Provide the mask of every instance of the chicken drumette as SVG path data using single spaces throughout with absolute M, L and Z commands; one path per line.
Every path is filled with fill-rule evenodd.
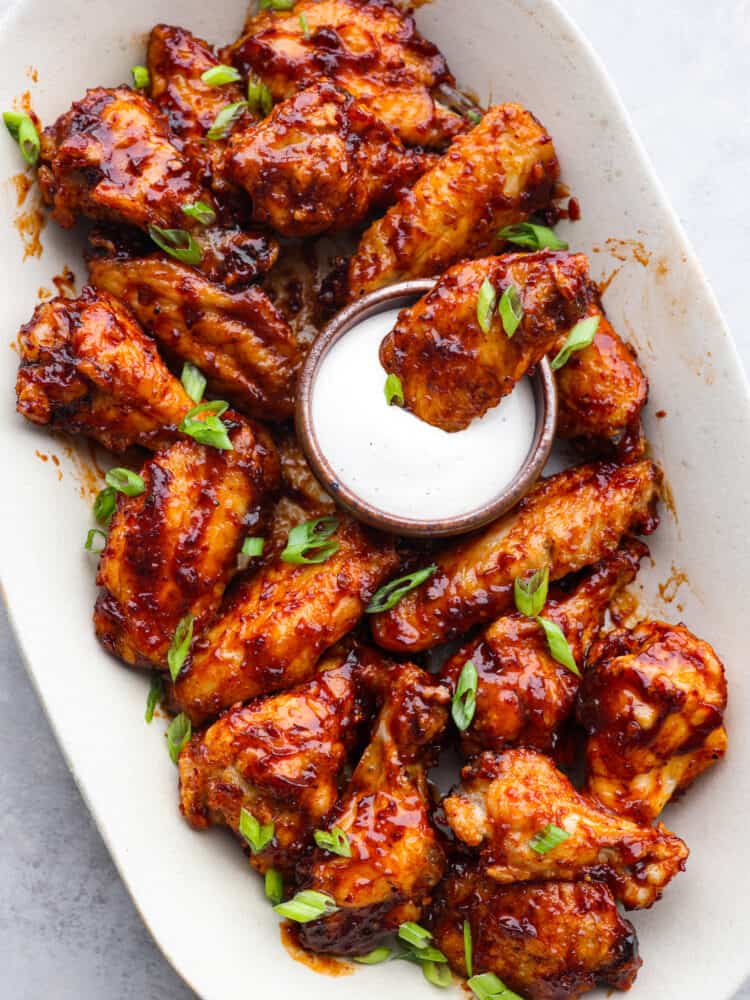
M 653 821 L 672 797 L 686 789 L 699 774 L 719 760 L 727 750 L 727 735 L 722 720 L 728 697 L 724 669 L 713 648 L 682 626 L 648 620 L 631 630 L 619 629 L 602 638 L 590 651 L 590 664 L 579 695 L 578 717 L 590 735 L 586 744 L 587 791 L 612 810 L 626 814 L 641 822 Z

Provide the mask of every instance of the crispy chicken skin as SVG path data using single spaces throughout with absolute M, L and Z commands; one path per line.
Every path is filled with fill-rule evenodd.
M 317 848 L 305 887 L 331 895 L 339 909 L 334 915 L 301 926 L 301 945 L 314 951 L 363 955 L 384 935 L 396 929 L 403 921 L 418 920 L 431 892 L 443 874 L 444 854 L 430 818 L 430 802 L 426 774 L 426 757 L 429 746 L 446 727 L 449 691 L 412 663 L 396 666 L 372 737 L 329 824 L 339 827 L 348 839 L 351 857 L 341 857 Z
M 466 977 L 463 926 L 466 920 L 471 928 L 473 952 L 473 973 L 491 972 L 527 1000 L 573 1000 L 598 985 L 624 990 L 630 989 L 641 965 L 635 928 L 620 915 L 610 890 L 603 883 L 547 881 L 535 884 L 499 885 L 476 869 L 459 867 L 438 888 L 438 900 L 430 924 L 437 946 L 446 955 L 453 970 Z
M 710 645 L 696 637 L 682 625 L 671 625 L 657 621 L 646 621 L 631 630 L 619 629 L 600 639 L 590 651 L 590 664 L 580 694 L 578 716 L 589 735 L 586 747 L 587 792 L 613 810 L 645 823 L 654 820 L 673 796 L 685 790 L 699 774 L 717 762 L 726 753 L 727 735 L 722 720 L 728 697 L 723 665 Z
M 497 230 L 507 225 L 524 221 L 530 214 L 548 206 L 560 170 L 552 140 L 532 114 L 514 103 L 493 106 L 471 132 L 455 140 L 449 149 L 383 217 L 373 224 L 365 233 L 349 265 L 349 296 L 352 301 L 373 290 L 406 279 L 436 275 L 464 258 L 483 256 L 497 249 Z
M 120 495 L 99 566 L 97 582 L 103 590 L 96 603 L 94 618 L 96 635 L 108 650 L 129 664 L 167 669 L 166 655 L 179 621 L 189 613 L 195 617 L 194 632 L 197 636 L 214 617 L 228 583 L 236 573 L 238 553 L 247 534 L 258 534 L 263 504 L 268 494 L 278 488 L 279 464 L 273 445 L 266 433 L 228 412 L 224 418 L 234 450 L 220 450 L 189 440 L 179 441 L 150 459 L 141 471 L 146 491 L 135 497 Z
M 473 640 L 463 646 L 444 664 L 441 674 L 453 689 L 465 664 L 470 660 L 479 672 L 475 715 L 470 726 L 461 736 L 461 749 L 467 757 L 485 750 L 499 750 L 512 745 L 530 746 L 549 753 L 556 748 L 560 728 L 572 712 L 581 678 L 552 658 L 544 632 L 534 620 L 515 612 L 497 620 Z M 585 654 L 598 632 L 609 604 L 615 594 L 636 577 L 640 560 L 648 551 L 644 543 L 628 538 L 621 548 L 586 571 L 571 589 L 553 588 L 542 612 L 543 616 L 561 627 L 579 669 L 583 668 Z
M 588 261 L 584 255 L 543 252 L 483 258 L 458 264 L 442 275 L 433 289 L 410 308 L 402 310 L 395 327 L 381 343 L 380 360 L 384 370 L 401 378 L 405 407 L 426 422 L 450 432 L 462 430 L 509 394 L 530 367 L 538 363 L 586 312 L 589 294 Z M 479 325 L 477 304 L 481 290 L 487 280 L 494 288 L 499 299 L 511 284 L 518 292 L 523 308 L 523 320 L 511 339 L 506 335 L 498 309 L 493 310 L 490 329 L 486 334 Z
M 57 298 L 39 305 L 19 336 L 21 362 L 16 381 L 17 411 L 32 422 L 90 437 L 112 451 L 121 452 L 136 444 L 156 450 L 169 444 L 178 436 L 177 425 L 194 405 L 177 379 L 167 370 L 151 338 L 145 335 L 127 308 L 109 294 L 86 287 L 78 299 Z
M 622 537 L 629 532 L 650 533 L 657 525 L 655 510 L 661 478 L 658 468 L 648 460 L 625 466 L 601 463 L 568 469 L 539 483 L 515 509 L 464 541 L 451 544 L 433 557 L 438 569 L 425 583 L 408 594 L 392 609 L 372 617 L 372 631 L 377 643 L 389 650 L 411 652 L 428 649 L 466 632 L 471 626 L 492 620 L 513 605 L 513 580 L 547 564 L 553 581 L 601 560 L 617 548 Z
M 661 897 L 662 891 L 673 877 L 684 868 L 689 851 L 681 839 L 659 824 L 655 827 L 641 825 L 610 812 L 577 791 L 548 757 L 530 749 L 511 749 L 501 753 L 484 752 L 462 769 L 462 786 L 442 802 L 449 825 L 460 840 L 479 851 L 480 864 L 489 877 L 503 884 L 551 879 L 571 881 L 591 878 L 608 883 L 615 897 L 629 909 L 648 908 Z M 566 840 L 542 854 L 529 845 L 550 823 L 569 834 Z
M 418 33 L 413 18 L 386 0 L 299 0 L 289 12 L 262 10 L 248 19 L 242 37 L 225 51 L 224 57 L 247 74 L 258 73 L 270 89 L 275 102 L 284 100 L 322 77 L 332 80 L 360 101 L 410 145 L 431 147 L 442 146 L 467 127 L 464 119 L 435 101 L 434 90 L 441 84 L 452 86 L 455 82 L 440 51 Z
M 173 361 L 191 361 L 208 379 L 209 391 L 215 396 L 229 401 L 241 411 L 251 416 L 272 420 L 287 419 L 293 412 L 296 375 L 302 360 L 301 352 L 286 321 L 261 288 L 254 286 L 238 291 L 231 291 L 209 280 L 187 266 L 159 254 L 144 258 L 100 257 L 89 260 L 90 280 L 94 286 L 109 292 L 128 305 L 140 323 L 158 342 L 167 357 Z
M 359 655 L 355 650 L 327 654 L 313 680 L 280 694 L 258 698 L 228 711 L 206 730 L 194 736 L 179 756 L 181 810 L 188 823 L 196 829 L 222 823 L 238 834 L 242 808 L 251 813 L 261 824 L 275 823 L 275 837 L 265 849 L 251 856 L 251 863 L 262 872 L 273 866 L 287 872 L 295 867 L 313 829 L 320 825 L 337 801 L 342 773 L 368 708 L 358 683 Z
M 392 204 L 424 171 L 429 161 L 425 156 L 406 151 L 395 133 L 349 94 L 329 82 L 321 82 L 305 89 L 275 107 L 269 119 L 233 134 L 227 154 L 226 167 L 229 178 L 245 189 L 252 201 L 253 218 L 287 237 L 302 237 L 356 227 L 374 210 Z
M 356 626 L 370 597 L 399 565 L 393 543 L 342 515 L 335 537 L 340 548 L 322 564 L 295 565 L 274 558 L 239 584 L 216 623 L 198 640 L 174 687 L 174 701 L 196 724 L 206 720 L 232 704 L 266 693 L 286 689 L 311 678 L 320 655 Z

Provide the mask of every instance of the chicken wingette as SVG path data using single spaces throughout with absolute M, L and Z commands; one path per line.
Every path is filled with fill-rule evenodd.
M 428 649 L 466 632 L 472 626 L 494 619 L 512 606 L 514 579 L 547 565 L 553 581 L 601 560 L 617 548 L 622 537 L 629 532 L 650 533 L 657 525 L 655 510 L 662 476 L 654 463 L 643 461 L 625 466 L 602 463 L 570 468 L 539 483 L 515 509 L 465 541 L 454 543 L 436 554 L 432 560 L 438 567 L 426 582 L 406 595 L 395 607 L 372 617 L 372 630 L 377 642 L 386 649 L 408 652 Z
M 396 132 L 407 145 L 441 147 L 466 128 L 465 120 L 438 102 L 436 91 L 442 85 L 453 86 L 454 80 L 440 51 L 418 33 L 413 18 L 387 0 L 298 0 L 290 10 L 262 9 L 248 18 L 241 38 L 224 52 L 224 57 L 247 75 L 257 73 L 269 88 L 275 101 L 282 101 L 325 76 L 347 91 Z
M 428 157 L 405 150 L 396 133 L 350 95 L 327 81 L 308 87 L 275 107 L 269 118 L 258 124 L 235 132 L 227 150 L 226 171 L 229 178 L 244 189 L 251 198 L 253 219 L 286 237 L 306 237 L 358 226 L 375 210 L 388 208 L 424 172 L 429 162 Z
M 394 329 L 382 341 L 379 358 L 385 371 L 400 378 L 405 408 L 422 420 L 449 432 L 462 430 L 511 392 L 518 381 L 553 348 L 586 313 L 589 297 L 588 261 L 584 255 L 547 252 L 489 257 L 456 265 L 441 276 L 432 290 L 410 307 L 401 311 Z M 494 306 L 510 288 L 516 291 L 518 308 L 523 313 L 519 324 L 509 337 L 500 313 Z M 487 287 L 493 291 L 489 309 L 483 315 L 479 297 L 487 298 Z
M 431 803 L 426 776 L 430 747 L 446 726 L 449 691 L 416 666 L 405 663 L 395 668 L 370 742 L 354 772 L 348 786 L 327 825 L 341 832 L 346 846 L 340 855 L 317 847 L 312 860 L 309 877 L 305 878 L 304 887 L 328 895 L 339 909 L 335 914 L 301 925 L 300 942 L 311 951 L 365 955 L 381 937 L 397 929 L 402 922 L 418 920 L 431 891 L 441 878 L 446 858 L 430 817 Z
M 331 540 L 339 546 L 323 563 L 295 564 L 274 558 L 237 587 L 214 625 L 195 643 L 192 652 L 174 686 L 173 700 L 196 724 L 218 714 L 221 709 L 261 694 L 286 689 L 310 678 L 322 653 L 350 631 L 363 616 L 366 604 L 383 581 L 397 568 L 399 562 L 392 541 L 365 528 L 342 514 Z
M 366 231 L 349 265 L 348 284 L 351 301 L 388 284 L 407 279 L 437 275 L 462 259 L 490 254 L 499 250 L 498 229 L 527 219 L 529 215 L 548 206 L 560 170 L 552 140 L 532 114 L 516 104 L 494 105 L 470 133 L 455 140 L 449 149 L 386 214 Z
M 696 777 L 723 757 L 727 747 L 727 734 L 722 721 L 727 702 L 727 688 L 723 665 L 710 645 L 682 626 L 647 620 L 631 630 L 619 629 L 600 639 L 590 651 L 590 663 L 579 695 L 578 716 L 589 734 L 586 746 L 586 791 L 611 809 L 645 823 L 654 820 L 672 797 L 685 790 Z
M 483 752 L 462 770 L 462 785 L 442 802 L 450 827 L 461 842 L 479 851 L 479 864 L 489 877 L 502 884 L 553 879 L 569 881 L 592 878 L 607 883 L 616 898 L 629 909 L 651 907 L 674 876 L 683 869 L 689 852 L 684 842 L 659 823 L 654 829 L 610 812 L 577 791 L 546 755 L 530 749 L 511 749 L 501 753 Z
M 631 923 L 621 917 L 611 891 L 602 883 L 553 881 L 505 886 L 493 881 L 476 868 L 459 865 L 437 889 L 437 901 L 430 923 L 437 947 L 445 954 L 453 970 L 463 977 L 470 974 L 466 964 L 464 922 L 468 923 L 471 932 L 473 974 L 494 973 L 506 986 L 528 1000 L 573 1000 L 598 985 L 621 990 L 630 989 L 641 966 L 636 933 Z
M 461 750 L 468 757 L 483 750 L 501 750 L 507 746 L 529 746 L 548 752 L 556 748 L 561 728 L 573 710 L 581 678 L 554 659 L 542 628 L 532 619 L 515 612 L 496 620 L 476 638 L 461 647 L 444 665 L 441 674 L 454 690 L 466 662 L 471 662 L 477 671 L 476 710 L 470 725 L 461 735 Z M 540 614 L 561 628 L 575 662 L 582 671 L 586 652 L 597 634 L 612 598 L 636 577 L 641 559 L 647 552 L 646 545 L 629 538 L 621 548 L 586 571 L 571 589 L 553 588 Z

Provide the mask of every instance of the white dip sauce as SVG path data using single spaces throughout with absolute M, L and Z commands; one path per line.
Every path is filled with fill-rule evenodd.
M 380 341 L 394 327 L 399 310 L 394 309 L 371 316 L 339 339 L 321 361 L 312 390 L 312 419 L 320 447 L 342 483 L 364 500 L 391 514 L 427 522 L 467 514 L 494 499 L 519 471 L 531 449 L 535 426 L 535 404 L 531 380 L 523 378 L 508 397 L 462 431 L 449 433 L 430 425 L 396 405 L 387 405 L 384 393 L 386 374 L 379 361 Z

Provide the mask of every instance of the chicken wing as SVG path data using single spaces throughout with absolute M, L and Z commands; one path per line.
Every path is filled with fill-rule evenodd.
M 579 697 L 578 716 L 589 735 L 586 749 L 587 791 L 611 809 L 645 823 L 654 820 L 673 796 L 685 790 L 699 774 L 715 763 L 726 753 L 727 735 L 722 720 L 727 701 L 727 688 L 723 665 L 710 645 L 689 632 L 684 626 L 650 621 L 640 623 L 634 630 L 619 629 L 602 638 L 591 650 L 589 667 Z
M 469 539 L 450 545 L 433 558 L 438 570 L 422 585 L 405 596 L 393 609 L 372 617 L 372 633 L 383 648 L 399 651 L 427 650 L 467 631 L 471 626 L 491 620 L 512 606 L 514 579 L 548 564 L 551 581 L 595 563 L 617 548 L 623 535 L 630 532 L 649 533 L 657 526 L 655 511 L 661 476 L 655 464 L 644 461 L 630 465 L 592 464 L 564 471 L 539 483 L 514 510 Z
M 398 134 L 406 144 L 429 147 L 442 146 L 467 127 L 464 119 L 437 102 L 436 88 L 455 83 L 440 51 L 418 33 L 413 18 L 386 0 L 298 0 L 289 11 L 262 10 L 248 18 L 242 37 L 225 51 L 224 57 L 246 73 L 257 72 L 268 86 L 275 101 L 284 100 L 322 77 L 332 80 L 355 97 Z
M 396 569 L 399 561 L 391 541 L 368 530 L 342 514 L 334 538 L 340 547 L 325 562 L 301 566 L 275 559 L 240 583 L 217 622 L 200 638 L 174 686 L 174 701 L 196 724 L 216 715 L 222 708 L 261 694 L 285 689 L 309 679 L 321 654 L 349 632 L 363 615 L 366 604 L 379 585 Z
M 330 916 L 301 925 L 300 942 L 312 951 L 359 955 L 368 952 L 380 937 L 398 928 L 403 921 L 418 920 L 431 891 L 443 874 L 444 854 L 430 819 L 430 801 L 426 776 L 426 758 L 430 744 L 442 733 L 447 721 L 448 690 L 417 667 L 407 663 L 397 667 L 370 741 L 329 824 L 344 832 L 349 856 L 338 856 L 317 848 L 305 887 L 331 896 L 339 910 Z
M 380 361 L 386 372 L 400 377 L 405 407 L 426 422 L 450 432 L 462 430 L 511 392 L 517 382 L 585 315 L 589 296 L 588 262 L 585 256 L 546 252 L 485 258 L 456 265 L 444 274 L 428 294 L 399 314 L 395 328 L 384 338 L 380 350 Z M 494 307 L 489 315 L 490 327 L 485 330 L 480 325 L 478 301 L 486 282 L 490 282 L 498 299 L 511 287 L 517 291 L 524 316 L 512 337 L 507 336 L 500 314 Z
M 21 363 L 16 381 L 17 411 L 32 422 L 91 437 L 112 451 L 122 452 L 135 443 L 155 450 L 168 445 L 178 437 L 178 423 L 195 404 L 162 362 L 154 342 L 145 335 L 127 308 L 109 294 L 86 287 L 78 299 L 57 298 L 39 305 L 19 336 Z
M 547 882 L 502 886 L 472 868 L 458 868 L 438 888 L 438 901 L 431 923 L 436 945 L 447 957 L 452 969 L 464 977 L 467 973 L 464 944 L 464 921 L 471 929 L 473 974 L 494 973 L 505 985 L 528 1000 L 573 1000 L 598 985 L 624 990 L 630 989 L 641 965 L 635 928 L 621 917 L 609 888 L 599 882 Z
M 245 189 L 252 201 L 254 219 L 286 237 L 304 237 L 358 226 L 372 211 L 390 206 L 426 169 L 430 158 L 405 150 L 396 134 L 349 94 L 329 82 L 322 82 L 307 88 L 275 107 L 270 117 L 255 126 L 234 133 L 227 154 L 226 167 L 229 178 Z
M 463 258 L 483 256 L 498 249 L 497 231 L 504 226 L 526 220 L 532 213 L 548 206 L 560 170 L 552 140 L 532 114 L 514 103 L 492 107 L 470 134 L 458 138 L 434 166 L 379 220 L 366 231 L 349 265 L 349 296 L 352 301 L 380 287 L 406 279 L 436 275 Z
M 129 306 L 138 320 L 157 341 L 170 361 L 190 361 L 206 375 L 211 394 L 229 401 L 241 411 L 255 417 L 276 420 L 288 418 L 293 413 L 295 379 L 303 357 L 288 324 L 264 292 L 256 286 L 233 292 L 211 282 L 191 268 L 158 254 L 141 259 L 116 256 L 91 258 L 89 262 L 90 279 L 93 285 L 114 295 Z
M 316 518 L 335 515 L 336 505 L 332 498 L 323 490 L 311 470 L 293 431 L 286 428 L 275 428 L 274 439 L 281 461 L 282 487 L 281 495 L 274 508 L 270 536 L 263 555 L 273 559 L 285 547 L 290 530 L 300 524 Z
M 189 614 L 194 617 L 194 634 L 198 636 L 216 614 L 227 585 L 237 571 L 237 557 L 246 536 L 260 534 L 262 505 L 279 484 L 279 463 L 272 443 L 266 433 L 229 414 L 223 417 L 234 450 L 220 450 L 189 440 L 179 441 L 150 459 L 141 471 L 146 490 L 133 497 L 120 494 L 98 570 L 97 583 L 104 589 L 95 606 L 94 620 L 97 637 L 107 649 L 129 664 L 167 669 L 167 652 L 179 622 Z
M 442 802 L 449 825 L 460 840 L 479 851 L 480 864 L 490 878 L 503 884 L 551 879 L 573 880 L 590 879 L 607 882 L 616 898 L 629 909 L 649 907 L 658 900 L 669 881 L 684 868 L 689 853 L 685 843 L 659 823 L 653 829 L 612 813 L 580 794 L 547 757 L 531 749 L 511 749 L 500 754 L 484 752 L 462 769 L 462 786 Z M 553 845 L 544 842 L 550 830 L 557 831 Z
M 572 712 L 581 678 L 552 658 L 544 632 L 533 619 L 514 613 L 497 620 L 473 640 L 463 646 L 443 665 L 442 676 L 454 689 L 465 663 L 473 662 L 478 674 L 475 714 L 470 725 L 461 736 L 461 749 L 467 757 L 485 750 L 502 750 L 505 746 L 522 745 L 549 752 L 556 748 L 560 728 Z M 634 579 L 647 547 L 637 540 L 627 539 L 621 548 L 586 571 L 572 589 L 554 588 L 541 614 L 561 627 L 576 663 L 582 666 L 586 652 L 597 634 L 608 606 L 615 594 Z

